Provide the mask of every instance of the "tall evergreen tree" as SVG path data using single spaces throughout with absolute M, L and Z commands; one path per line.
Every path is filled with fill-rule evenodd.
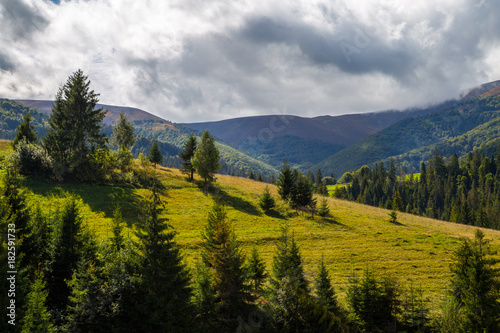
M 103 120 L 107 112 L 101 108 L 96 110 L 99 95 L 90 89 L 90 82 L 80 69 L 69 77 L 67 82 L 61 87 L 57 93 L 55 102 L 48 123 L 49 127 L 43 143 L 46 149 L 56 162 L 64 166 L 68 167 L 70 171 L 90 161 L 92 153 L 99 149 L 106 149 L 106 144 L 107 140 L 106 135 L 102 132 L 103 124 Z
M 316 279 L 316 294 L 318 298 L 318 301 L 321 306 L 326 307 L 330 311 L 336 313 L 339 309 L 335 293 L 331 284 L 329 273 L 325 266 L 324 259 L 322 258 L 319 265 L 317 274 Z
M 203 240 L 202 249 L 203 247 L 202 257 L 205 264 L 210 268 L 213 281 L 213 285 L 217 298 L 217 311 L 222 321 L 223 329 L 235 328 L 237 316 L 246 317 L 248 310 L 248 303 L 252 300 L 244 266 L 245 258 L 236 239 L 232 225 L 226 218 L 226 212 L 223 204 L 219 199 L 215 199 L 213 209 L 209 214 L 207 224 L 202 235 Z
M 267 213 L 272 209 L 275 207 L 275 201 L 270 192 L 268 187 L 267 185 L 264 192 L 259 199 L 259 206 Z
M 214 174 L 221 169 L 221 165 L 219 162 L 220 158 L 220 154 L 215 144 L 215 140 L 208 130 L 205 130 L 202 135 L 200 142 L 194 153 L 194 155 L 191 160 L 192 165 L 198 174 L 203 178 L 206 183 L 214 181 Z
M 188 139 L 184 144 L 184 148 L 182 152 L 181 151 L 180 156 L 183 160 L 182 169 L 181 169 L 183 173 L 188 175 L 190 181 L 194 181 L 194 172 L 195 170 L 191 161 L 193 157 L 197 147 L 197 140 L 195 136 L 194 135 L 190 135 Z
M 23 120 L 16 130 L 16 135 L 12 143 L 14 148 L 15 148 L 20 141 L 25 140 L 26 142 L 36 144 L 37 142 L 37 134 L 34 129 L 36 128 L 31 123 L 32 119 L 29 110 L 23 118 Z
M 154 179 L 151 197 L 141 225 L 140 231 L 136 234 L 139 240 L 139 249 L 142 255 L 142 279 L 138 297 L 141 301 L 137 306 L 138 315 L 143 331 L 152 332 L 174 332 L 189 331 L 193 319 L 192 314 L 190 280 L 187 270 L 182 261 L 179 249 L 174 240 L 175 233 L 166 219 L 161 217 L 164 207 L 159 195 L 156 182 Z
M 249 278 L 252 282 L 254 290 L 259 290 L 264 282 L 267 276 L 264 263 L 259 256 L 258 252 L 256 247 L 254 246 L 248 261 L 247 270 L 249 274 Z
M 451 292 L 457 306 L 457 310 L 463 319 L 464 327 L 460 328 L 465 332 L 498 332 L 500 325 L 500 302 L 498 298 L 498 294 L 500 290 L 500 280 L 498 276 L 499 269 L 494 266 L 500 261 L 490 256 L 494 253 L 488 244 L 490 242 L 484 239 L 485 235 L 482 231 L 478 229 L 475 234 L 474 240 L 464 239 L 461 245 L 454 254 L 454 261 L 451 266 L 451 270 L 454 275 L 451 285 Z
M 35 332 L 39 333 L 49 333 L 56 332 L 54 325 L 51 322 L 51 316 L 46 306 L 47 292 L 45 289 L 45 284 L 40 273 L 39 272 L 31 286 L 31 290 L 27 298 L 27 309 L 24 317 L 22 320 L 22 333 L 29 333 Z
M 121 150 L 130 150 L 134 144 L 136 140 L 133 123 L 129 122 L 124 112 L 125 111 L 121 111 L 117 120 L 113 128 L 112 140 L 112 144 L 116 145 Z
M 157 140 L 153 140 L 153 142 L 149 150 L 148 155 L 149 160 L 155 167 L 163 162 L 163 156 L 160 150 Z
M 296 178 L 295 174 L 286 161 L 281 170 L 278 178 L 276 184 L 278 187 L 278 192 L 280 196 L 283 200 L 293 200 L 296 192 Z

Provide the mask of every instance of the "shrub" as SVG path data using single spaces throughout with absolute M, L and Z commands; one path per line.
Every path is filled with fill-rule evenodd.
M 53 160 L 45 149 L 38 145 L 30 143 L 25 140 L 21 140 L 17 145 L 14 153 L 11 158 L 14 167 L 18 169 L 21 174 L 36 176 L 49 176 L 52 172 L 52 166 Z

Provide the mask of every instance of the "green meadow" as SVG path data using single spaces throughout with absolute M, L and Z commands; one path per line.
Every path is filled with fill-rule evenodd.
M 389 223 L 388 210 L 332 198 L 326 198 L 332 214 L 325 219 L 295 212 L 279 201 L 276 186 L 242 178 L 219 175 L 215 184 L 207 187 L 198 179 L 193 183 L 187 182 L 178 169 L 160 168 L 157 172 L 166 189 L 161 193 L 166 207 L 164 214 L 177 233 L 176 240 L 182 250 L 186 263 L 192 267 L 199 256 L 200 235 L 205 225 L 214 196 L 219 196 L 226 202 L 227 218 L 233 223 L 236 234 L 246 254 L 256 246 L 270 271 L 276 243 L 283 225 L 288 224 L 300 247 L 307 276 L 311 282 L 322 256 L 330 272 L 336 292 L 342 301 L 345 297 L 349 278 L 354 274 L 362 274 L 363 269 L 370 268 L 381 274 L 395 277 L 402 286 L 421 288 L 430 302 L 430 309 L 437 310 L 444 296 L 451 276 L 449 269 L 452 256 L 462 237 L 472 237 L 476 228 L 402 213 L 398 213 L 398 224 Z M 111 221 L 115 207 L 120 206 L 126 226 L 124 234 L 134 239 L 134 231 L 140 223 L 141 206 L 150 194 L 149 190 L 128 185 L 91 185 L 87 184 L 53 183 L 42 180 L 25 179 L 27 190 L 33 204 L 39 203 L 46 214 L 54 215 L 65 195 L 72 194 L 81 198 L 81 212 L 85 219 L 85 225 L 104 243 L 111 234 Z M 258 200 L 267 185 L 277 201 L 277 208 L 266 216 L 258 205 Z M 487 239 L 491 239 L 494 249 L 500 248 L 500 231 L 484 229 Z

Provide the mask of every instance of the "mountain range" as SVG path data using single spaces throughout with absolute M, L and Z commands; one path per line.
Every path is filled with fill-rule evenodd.
M 122 109 L 134 124 L 137 132 L 142 138 L 142 151 L 152 139 L 157 139 L 164 145 L 165 151 L 173 161 L 190 134 L 200 135 L 207 128 L 216 138 L 223 157 L 224 172 L 245 175 L 252 171 L 268 177 L 276 175 L 285 160 L 303 172 L 321 170 L 324 175 L 332 173 L 338 178 L 345 172 L 355 170 L 364 165 L 370 166 L 379 161 L 386 161 L 390 158 L 397 158 L 409 172 L 417 171 L 421 162 L 426 160 L 433 149 L 439 149 L 446 157 L 456 152 L 460 157 L 477 148 L 489 153 L 496 152 L 500 138 L 500 81 L 493 81 L 472 89 L 462 94 L 460 98 L 418 108 L 336 116 L 324 116 L 309 118 L 290 115 L 274 115 L 237 118 L 211 122 L 177 124 L 136 108 L 102 105 L 97 105 L 108 110 L 105 122 L 108 132 Z M 53 101 L 27 100 L 16 100 L 21 104 L 40 111 L 46 115 L 51 111 Z M 13 121 L 11 114 L 9 124 L 1 117 L 2 137 L 8 138 L 8 128 L 18 124 L 21 118 Z M 36 125 L 43 131 L 43 124 Z M 40 121 L 44 122 L 40 115 L 36 114 Z

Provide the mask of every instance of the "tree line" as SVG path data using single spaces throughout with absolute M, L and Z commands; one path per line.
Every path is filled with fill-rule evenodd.
M 377 163 L 373 169 L 365 166 L 352 173 L 345 173 L 341 180 L 349 182 L 349 186 L 337 188 L 333 195 L 339 198 L 344 198 L 366 204 L 448 221 L 481 227 L 496 229 L 500 229 L 500 149 L 496 156 L 487 156 L 476 151 L 470 153 L 460 160 L 455 153 L 446 161 L 438 150 L 434 151 L 427 163 L 422 162 L 419 175 L 405 175 L 401 167 L 392 159 L 387 170 L 383 162 Z

